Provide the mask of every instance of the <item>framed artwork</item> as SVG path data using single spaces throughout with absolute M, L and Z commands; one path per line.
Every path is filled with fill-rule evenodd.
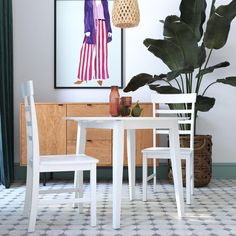
M 102 88 L 104 89 L 109 88 L 113 85 L 117 85 L 119 88 L 123 88 L 123 30 L 113 26 L 111 20 L 111 16 L 113 0 L 54 0 L 55 8 L 55 38 L 54 87 L 58 89 L 68 88 L 83 89 L 93 88 L 98 89 Z

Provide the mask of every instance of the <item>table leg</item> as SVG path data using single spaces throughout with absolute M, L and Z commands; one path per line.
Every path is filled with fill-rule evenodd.
M 77 133 L 76 148 L 76 154 L 81 154 L 85 152 L 86 136 L 86 131 L 84 127 L 81 122 L 80 124 L 78 121 L 77 129 Z M 75 198 L 82 198 L 83 196 L 83 171 L 75 171 L 74 176 L 74 187 L 80 190 L 78 191 L 76 191 L 75 194 Z M 83 209 L 82 208 L 82 203 L 80 203 L 79 206 L 79 210 Z M 76 203 L 73 205 L 76 207 L 79 205 Z
M 123 174 L 123 163 L 124 143 L 124 130 L 123 125 L 121 122 L 117 122 L 114 124 L 113 131 L 113 228 L 116 229 L 120 228 L 120 224 L 121 204 L 122 182 Z
M 182 172 L 181 165 L 180 151 L 179 134 L 178 126 L 177 121 L 174 126 L 170 129 L 169 136 L 170 146 L 171 158 L 173 175 L 175 192 L 176 200 L 178 215 L 179 217 L 183 217 L 184 215 L 184 209 L 183 190 Z
M 135 152 L 135 146 L 136 148 L 135 141 L 135 130 L 133 129 L 131 130 L 127 130 L 127 147 L 128 165 L 128 170 L 129 188 L 129 192 L 130 200 L 133 200 L 135 196 L 135 165 L 136 167 L 135 160 L 136 157 Z

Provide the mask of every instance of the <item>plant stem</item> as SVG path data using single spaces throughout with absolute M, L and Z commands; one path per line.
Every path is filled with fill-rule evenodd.
M 171 83 L 168 81 L 164 79 L 160 79 L 163 81 L 167 83 L 172 87 L 173 87 Z
M 215 6 L 214 5 L 216 0 L 212 0 L 210 12 L 210 17 L 213 13 L 214 15 L 215 10 Z
M 210 86 L 211 86 L 216 83 L 218 82 L 213 82 L 207 86 L 202 95 L 203 97 L 204 95 Z
M 193 82 L 192 84 L 193 80 L 193 73 L 189 73 L 190 81 L 190 91 L 192 94 L 192 88 Z
M 204 75 L 200 76 L 197 84 L 196 89 L 197 95 L 199 92 L 200 87 L 202 80 L 202 79 Z M 204 68 L 205 70 L 207 66 L 212 53 L 213 49 L 211 49 L 207 58 L 207 60 L 205 64 Z
M 196 123 L 197 115 L 197 111 L 195 111 L 194 124 L 194 135 L 196 135 Z
M 186 79 L 186 88 L 188 94 L 189 92 L 189 80 L 187 72 L 185 75 Z
M 181 82 L 182 88 L 182 92 L 185 93 L 185 89 L 182 75 L 180 73 Z
M 197 93 L 198 95 L 199 85 L 200 76 L 197 78 L 197 83 L 195 87 L 195 93 Z M 200 66 L 198 71 L 198 75 L 200 75 L 201 68 L 201 66 Z
M 176 82 L 180 90 L 181 90 L 180 84 L 179 83 L 177 79 L 175 79 Z
M 204 68 L 205 70 L 207 66 L 211 55 L 213 50 L 214 49 L 211 49 L 208 56 L 207 60 L 205 64 Z M 203 77 L 202 75 L 201 77 Z

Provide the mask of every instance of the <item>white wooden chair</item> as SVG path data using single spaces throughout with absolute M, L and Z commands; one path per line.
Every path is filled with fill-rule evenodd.
M 194 183 L 194 150 L 193 152 L 194 144 L 194 121 L 195 109 L 196 95 L 195 93 L 189 94 L 159 94 L 155 93 L 157 94 L 152 94 L 153 112 L 153 116 L 172 116 L 189 117 L 189 119 L 179 121 L 179 127 L 180 125 L 179 134 L 190 136 L 190 146 L 187 148 L 181 148 L 180 151 L 182 160 L 183 158 L 186 162 L 186 203 L 191 205 L 191 195 L 193 195 Z M 143 156 L 143 201 L 147 201 L 147 184 L 149 180 L 153 179 L 154 191 L 156 191 L 156 159 L 170 159 L 170 149 L 167 147 L 156 147 L 156 134 L 168 134 L 168 130 L 153 130 L 153 147 L 147 148 L 142 150 Z M 148 158 L 153 159 L 153 173 L 149 177 L 147 174 L 147 168 L 148 170 L 147 161 Z M 164 109 L 162 108 L 168 104 L 177 106 L 177 109 Z M 157 104 L 161 107 L 157 109 Z
M 83 154 L 77 155 L 55 155 L 41 156 L 39 153 L 39 144 L 37 120 L 34 100 L 33 83 L 32 81 L 27 81 L 22 84 L 22 92 L 24 99 L 24 104 L 26 115 L 27 148 L 27 171 L 26 190 L 24 208 L 24 214 L 29 216 L 28 232 L 33 232 L 35 228 L 38 206 L 42 205 L 63 204 L 69 204 L 83 202 L 91 202 L 91 226 L 96 226 L 96 163 L 99 161 L 89 156 Z M 49 194 L 73 192 L 78 192 L 78 189 L 74 188 L 47 190 L 39 190 L 40 172 L 51 172 L 74 171 L 86 171 L 84 170 L 90 171 L 91 196 L 88 198 L 78 198 L 77 194 L 68 199 L 62 198 L 50 200 L 43 199 L 39 199 L 39 194 Z

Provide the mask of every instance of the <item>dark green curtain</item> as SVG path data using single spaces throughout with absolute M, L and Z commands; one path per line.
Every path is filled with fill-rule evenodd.
M 13 127 L 14 123 L 13 122 L 13 37 L 12 14 L 12 0 L 0 0 L 0 109 L 0 172 L 0 183 L 4 185 L 8 189 L 14 178 L 14 148 Z

